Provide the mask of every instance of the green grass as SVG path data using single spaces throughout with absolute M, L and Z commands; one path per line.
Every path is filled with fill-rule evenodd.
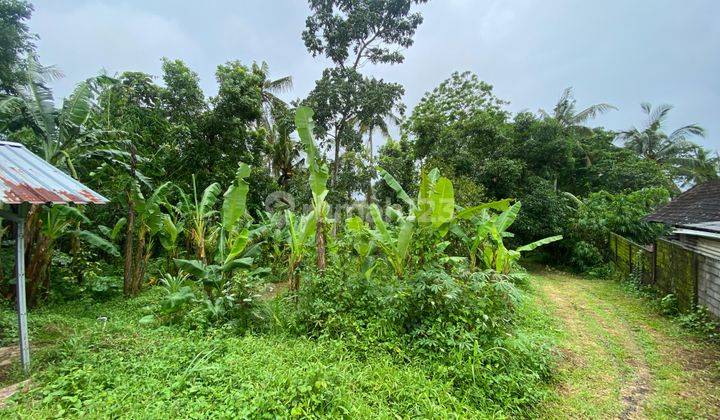
M 659 315 L 648 301 L 628 293 L 621 284 L 612 281 L 592 280 L 556 273 L 544 273 L 536 278 L 538 303 L 556 316 L 560 326 L 556 337 L 564 360 L 559 371 L 556 395 L 540 410 L 541 416 L 550 418 L 569 417 L 611 418 L 627 414 L 633 417 L 664 418 L 717 418 L 720 414 L 720 348 L 683 329 L 669 319 Z
M 239 336 L 225 330 L 191 331 L 178 327 L 141 327 L 137 321 L 142 315 L 142 308 L 155 300 L 156 296 L 152 291 L 134 299 L 95 303 L 86 301 L 48 307 L 30 313 L 33 363 L 32 390 L 14 397 L 2 415 L 36 418 L 58 417 L 205 418 L 210 414 L 214 417 L 269 418 L 293 416 L 367 418 L 502 418 L 510 415 L 497 401 L 478 401 L 476 397 L 459 391 L 451 376 L 426 365 L 415 359 L 403 360 L 383 352 L 359 353 L 340 340 L 298 338 L 275 332 Z M 531 299 L 525 299 L 519 310 L 520 321 L 514 346 L 534 346 L 549 342 L 544 328 L 552 322 Z M 528 403 L 517 399 L 517 394 L 485 384 L 484 392 L 497 393 L 498 399 L 507 398 L 513 410 Z M 551 391 L 540 377 L 528 383 L 534 398 L 545 398 Z M 1 315 L 3 324 L 9 325 L 15 320 L 12 311 L 4 310 Z M 17 367 L 15 373 L 4 380 L 9 383 L 20 379 Z M 514 377 L 497 378 L 497 384 L 510 384 Z M 96 319 L 101 316 L 108 316 L 106 324 Z
M 446 367 L 370 349 L 358 352 L 357 344 L 329 339 L 312 340 L 284 334 L 282 328 L 240 336 L 229 330 L 192 331 L 179 327 L 141 327 L 137 322 L 146 306 L 158 297 L 153 291 L 131 300 L 120 299 L 102 303 L 83 301 L 53 306 L 30 312 L 30 324 L 33 347 L 32 391 L 14 397 L 1 416 L 36 418 L 59 417 L 126 417 L 130 418 L 207 417 L 273 418 L 277 417 L 416 418 L 500 418 L 521 416 L 551 418 L 607 418 L 620 416 L 658 418 L 711 418 L 720 416 L 720 349 L 690 333 L 672 321 L 657 314 L 645 299 L 630 295 L 618 283 L 580 278 L 559 273 L 545 273 L 535 278 L 517 310 L 517 328 L 501 349 L 481 349 L 486 354 L 502 355 L 476 363 Z M 549 352 L 557 356 L 520 363 L 517 356 L 532 351 Z M 0 322 L 7 327 L 14 325 L 14 313 L 8 307 L 0 312 Z M 2 379 L 7 385 L 22 378 L 16 365 L 13 371 Z M 551 368 L 556 374 L 549 384 L 542 371 Z M 101 316 L 108 316 L 106 324 L 96 319 Z

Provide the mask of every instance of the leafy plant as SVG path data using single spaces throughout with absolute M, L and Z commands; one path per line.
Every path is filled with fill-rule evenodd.
M 159 319 L 164 321 L 176 319 L 183 309 L 194 300 L 195 296 L 189 281 L 189 276 L 184 273 L 173 275 L 169 273 L 164 273 L 160 279 L 160 287 L 163 292 L 163 297 L 155 312 L 142 317 L 139 322 L 142 324 L 149 324 L 154 322 Z
M 211 263 L 207 263 L 204 259 L 189 260 L 185 259 L 174 259 L 177 266 L 194 277 L 203 284 L 209 300 L 217 299 L 221 295 L 226 283 L 233 272 L 239 268 L 250 269 L 254 260 L 253 256 L 257 254 L 258 250 L 257 244 L 249 247 L 249 229 L 243 225 L 242 221 L 246 213 L 246 198 L 249 190 L 246 178 L 250 173 L 250 166 L 241 162 L 237 171 L 235 182 L 225 191 L 221 214 L 221 222 L 217 229 L 219 230 L 219 243 Z M 204 192 L 203 197 L 196 209 L 196 222 L 194 234 L 207 230 L 206 219 L 215 212 L 210 206 L 216 198 L 215 188 L 211 186 Z M 205 243 L 203 239 L 201 256 L 205 251 Z
M 312 194 L 312 201 L 315 224 L 315 234 L 317 253 L 317 268 L 324 271 L 326 264 L 326 250 L 325 219 L 327 211 L 327 205 L 326 198 L 328 194 L 327 183 L 329 176 L 329 170 L 326 164 L 321 161 L 319 152 L 313 137 L 314 123 L 312 119 L 314 114 L 311 108 L 301 106 L 297 108 L 295 121 L 297 129 L 299 135 L 307 156 L 309 175 L 309 182 Z
M 288 235 L 287 239 L 290 251 L 288 258 L 288 283 L 291 290 L 298 291 L 300 286 L 299 279 L 296 275 L 296 271 L 305 256 L 311 248 L 309 243 L 311 239 L 316 233 L 316 214 L 312 212 L 297 219 L 295 215 L 290 211 L 286 209 L 285 213 L 288 230 Z
M 516 219 L 520 211 L 521 203 L 517 202 L 498 215 L 492 215 L 483 208 L 481 214 L 473 219 L 474 229 L 471 235 L 466 234 L 462 229 L 456 226 L 453 230 L 466 246 L 468 250 L 471 270 L 475 270 L 479 263 L 484 268 L 494 270 L 499 273 L 508 274 L 513 265 L 520 257 L 522 252 L 530 251 L 540 246 L 561 240 L 562 236 L 554 236 L 542 239 L 519 247 L 515 249 L 509 249 L 505 246 L 504 239 L 513 235 L 507 230 Z

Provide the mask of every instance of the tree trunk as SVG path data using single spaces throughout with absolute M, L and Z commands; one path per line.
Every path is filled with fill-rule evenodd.
M 49 288 L 49 269 L 51 257 L 50 249 L 52 245 L 52 241 L 46 236 L 40 233 L 36 238 L 30 257 L 25 259 L 28 261 L 26 272 L 26 290 L 28 307 L 35 307 L 41 295 L 46 293 Z
M 124 293 L 127 297 L 133 294 L 132 288 L 133 282 L 133 245 L 135 222 L 135 204 L 132 198 L 132 193 L 129 188 L 126 192 L 128 203 L 127 225 L 126 232 L 126 238 L 124 254 L 125 259 L 124 266 Z M 130 141 L 130 173 L 134 183 L 136 177 L 137 153 L 134 143 Z
M 339 168 L 340 160 L 340 139 L 336 135 L 335 142 L 334 158 L 333 167 L 333 171 L 331 179 L 331 187 L 334 187 L 336 185 Z
M 368 205 L 372 204 L 373 200 L 372 193 L 372 181 L 374 177 L 375 168 L 374 167 L 373 144 L 373 135 L 374 127 L 371 126 L 369 132 L 368 145 L 369 143 L 369 162 L 371 169 L 371 174 L 373 175 L 369 181 L 369 184 L 366 193 L 366 201 Z
M 324 271 L 326 267 L 326 250 L 324 230 L 324 221 L 321 215 L 317 220 L 316 233 L 317 259 L 317 266 L 320 271 Z
M 132 295 L 133 271 L 133 249 L 135 214 L 134 203 L 129 192 L 127 192 L 128 204 L 127 222 L 126 231 L 126 237 L 124 253 L 124 294 L 128 296 Z
M 144 263 L 146 235 L 145 231 L 142 227 L 138 235 L 138 240 L 134 249 L 133 262 L 133 270 L 131 282 L 130 293 L 135 296 L 139 292 L 140 286 L 144 277 Z
M 295 272 L 297 268 L 299 262 L 292 259 L 290 262 L 288 272 L 288 286 L 291 291 L 297 291 L 299 288 L 299 280 L 297 277 Z

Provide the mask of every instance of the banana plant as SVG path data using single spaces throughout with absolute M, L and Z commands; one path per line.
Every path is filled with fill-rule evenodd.
M 414 233 L 416 221 L 410 216 L 405 216 L 398 219 L 397 227 L 389 227 L 385 222 L 377 205 L 373 204 L 370 207 L 370 214 L 373 220 L 375 227 L 370 233 L 392 267 L 395 273 L 399 277 L 403 277 L 407 268 L 410 252 L 410 243 Z
M 170 214 L 163 214 L 161 228 L 159 233 L 160 243 L 166 253 L 168 261 L 170 263 L 175 259 L 179 257 L 180 250 L 179 241 L 180 236 L 184 230 L 184 221 Z M 172 265 L 168 264 L 169 265 L 168 269 L 172 269 Z
M 530 251 L 536 248 L 563 239 L 560 235 L 542 239 L 515 249 L 507 249 L 503 239 L 514 236 L 506 230 L 513 224 L 517 217 L 521 208 L 521 203 L 517 202 L 497 215 L 492 215 L 485 211 L 473 218 L 474 230 L 472 235 L 468 235 L 459 226 L 453 227 L 453 231 L 467 247 L 469 259 L 470 270 L 477 270 L 478 262 L 482 263 L 483 268 L 495 270 L 500 273 L 507 274 L 515 263 L 521 256 L 522 252 Z
M 218 228 L 219 241 L 211 264 L 200 258 L 195 260 L 175 259 L 176 265 L 182 270 L 188 273 L 200 281 L 203 285 L 210 301 L 217 299 L 216 294 L 222 291 L 232 273 L 239 269 L 250 269 L 259 251 L 259 243 L 251 244 L 249 230 L 244 222 L 247 210 L 246 203 L 249 185 L 246 179 L 250 174 L 251 170 L 250 165 L 240 162 L 235 180 L 223 195 L 224 199 L 221 214 L 221 222 Z M 197 216 L 206 215 L 197 219 L 202 225 L 210 215 L 217 214 L 211 208 L 211 203 L 216 202 L 217 194 L 214 187 L 204 192 L 198 208 Z
M 306 153 L 307 157 L 309 172 L 309 181 L 312 193 L 312 199 L 314 219 L 316 225 L 315 234 L 317 253 L 317 265 L 320 270 L 324 270 L 326 265 L 326 252 L 325 219 L 327 208 L 326 198 L 328 193 L 327 183 L 329 176 L 329 170 L 327 165 L 322 161 L 313 136 L 314 123 L 312 119 L 314 113 L 312 109 L 303 106 L 297 108 L 295 119 L 297 130 Z
M 137 294 L 145 277 L 146 268 L 151 256 L 156 238 L 163 227 L 163 216 L 162 207 L 166 201 L 167 194 L 176 186 L 171 182 L 166 182 L 157 188 L 150 196 L 145 197 L 137 184 L 131 196 L 134 206 L 134 221 L 128 227 L 126 234 L 125 270 L 124 277 L 126 294 Z M 127 240 L 130 235 L 134 237 L 134 241 Z M 128 248 L 132 243 L 132 249 Z
M 208 226 L 211 218 L 218 213 L 214 208 L 221 190 L 219 183 L 213 183 L 206 188 L 198 198 L 198 191 L 194 174 L 192 177 L 193 189 L 193 199 L 191 202 L 186 196 L 184 199 L 184 212 L 190 214 L 189 227 L 190 240 L 195 248 L 196 258 L 207 263 L 206 252 L 206 241 L 208 233 Z
M 370 209 L 376 228 L 375 235 L 379 245 L 395 270 L 396 275 L 402 276 L 409 259 L 408 245 L 415 233 L 428 241 L 425 248 L 420 248 L 419 260 L 424 261 L 426 251 L 436 252 L 450 244 L 444 239 L 449 231 L 464 233 L 462 225 L 491 209 L 502 211 L 509 209 L 510 200 L 501 200 L 482 204 L 466 208 L 462 208 L 455 205 L 453 184 L 447 177 L 442 177 L 437 168 L 422 174 L 417 199 L 413 200 L 404 190 L 397 180 L 383 168 L 378 168 L 378 172 L 390 188 L 394 190 L 398 199 L 406 205 L 409 211 L 407 217 L 392 207 L 387 207 L 386 212 L 390 218 L 395 220 L 398 227 L 395 231 L 387 228 L 378 209 Z M 445 256 L 441 262 L 458 263 L 457 258 L 449 259 Z M 471 265 L 474 265 L 476 253 L 471 252 Z
M 50 266 L 57 240 L 66 235 L 73 235 L 89 245 L 102 250 L 114 256 L 120 256 L 117 246 L 96 233 L 78 228 L 79 224 L 90 223 L 89 219 L 83 214 L 80 208 L 68 206 L 58 205 L 43 209 L 40 217 L 41 221 L 40 234 L 37 238 L 35 247 L 33 247 L 27 270 L 27 277 L 28 281 L 27 288 L 28 301 L 32 307 L 37 301 L 39 294 L 48 292 L 50 288 Z
M 310 243 L 311 238 L 316 235 L 317 224 L 314 211 L 297 219 L 291 211 L 285 210 L 286 221 L 288 229 L 288 243 L 290 251 L 288 259 L 288 283 L 291 291 L 297 291 L 300 286 L 299 278 L 296 275 L 296 271 L 305 256 L 311 248 Z
M 349 235 L 349 239 L 358 258 L 358 268 L 369 281 L 377 264 L 373 257 L 376 247 L 375 241 L 367 224 L 359 216 L 355 216 L 345 220 L 345 233 Z

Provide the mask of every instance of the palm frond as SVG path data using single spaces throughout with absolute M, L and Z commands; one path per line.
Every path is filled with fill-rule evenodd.
M 670 140 L 684 140 L 688 137 L 692 135 L 703 137 L 705 136 L 706 132 L 704 128 L 696 124 L 691 124 L 679 128 L 672 132 L 669 137 Z
M 274 93 L 284 93 L 290 91 L 293 87 L 293 81 L 292 76 L 287 76 L 274 80 L 269 80 L 265 82 L 264 90 Z
M 659 128 L 662 124 L 667 116 L 668 113 L 672 110 L 673 106 L 668 104 L 661 104 L 656 107 L 650 112 L 648 112 L 649 116 L 649 120 L 648 127 L 655 127 Z
M 580 124 L 584 123 L 590 119 L 592 119 L 599 115 L 603 114 L 611 110 L 618 110 L 615 106 L 605 103 L 599 103 L 601 104 L 596 104 L 589 107 L 576 114 L 573 118 L 573 122 L 576 124 Z

